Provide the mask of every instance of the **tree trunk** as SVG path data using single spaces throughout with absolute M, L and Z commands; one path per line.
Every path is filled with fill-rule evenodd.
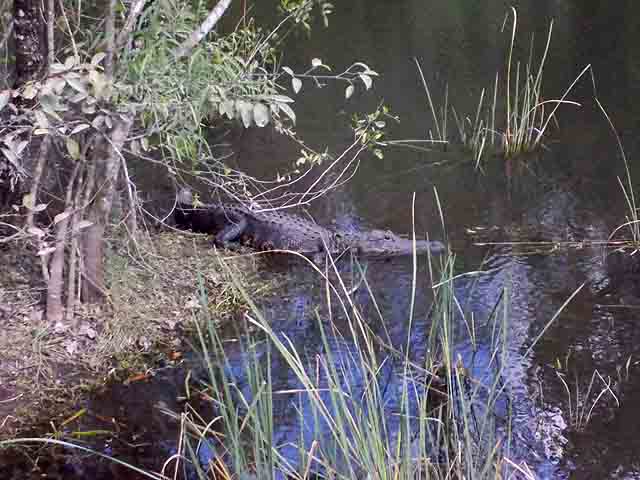
M 55 324 L 62 321 L 64 317 L 64 313 L 62 299 L 62 295 L 64 284 L 64 279 L 63 274 L 65 258 L 65 251 L 67 244 L 67 238 L 69 227 L 69 218 L 73 213 L 73 203 L 75 179 L 81 166 L 80 161 L 77 161 L 70 179 L 67 186 L 67 190 L 65 198 L 65 209 L 63 213 L 57 216 L 60 220 L 56 222 L 55 226 L 56 230 L 56 237 L 55 250 L 52 256 L 49 268 L 49 279 L 47 287 L 47 294 L 46 313 L 47 321 Z
M 110 212 L 121 163 L 121 149 L 126 139 L 132 124 L 132 119 L 123 115 L 114 116 L 114 127 L 111 133 L 109 141 L 103 140 L 97 148 L 94 157 L 96 164 L 96 178 L 100 179 L 95 197 L 89 211 L 88 220 L 92 222 L 91 226 L 87 228 L 83 236 L 84 278 L 82 293 L 83 301 L 88 302 L 98 302 L 104 299 L 105 291 L 103 262 L 104 246 L 104 235 Z
M 42 10 L 42 2 L 37 0 L 14 0 L 14 16 L 15 58 L 15 65 L 18 87 L 29 81 L 35 79 L 43 72 L 47 65 L 47 53 L 45 31 L 45 14 Z

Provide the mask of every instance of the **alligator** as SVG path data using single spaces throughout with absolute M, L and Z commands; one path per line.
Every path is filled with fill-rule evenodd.
M 275 211 L 256 212 L 243 205 L 231 203 L 207 204 L 193 204 L 190 192 L 180 192 L 174 214 L 174 219 L 177 227 L 181 229 L 190 229 L 195 232 L 213 234 L 215 246 L 231 249 L 244 245 L 260 251 L 277 250 L 285 250 L 294 251 L 317 260 L 328 253 L 332 255 L 339 255 L 347 251 L 366 256 L 381 256 L 386 257 L 426 253 L 439 254 L 445 251 L 445 246 L 439 241 L 413 240 L 401 237 L 389 231 L 381 230 L 371 230 L 359 232 L 349 232 L 333 228 L 326 228 L 296 215 Z

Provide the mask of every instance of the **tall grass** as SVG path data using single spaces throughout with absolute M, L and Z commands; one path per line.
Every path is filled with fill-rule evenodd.
M 606 110 L 598 98 L 595 79 L 592 71 L 591 76 L 595 102 L 606 120 L 608 125 L 616 140 L 616 144 L 625 168 L 625 175 L 624 179 L 617 177 L 618 183 L 623 193 L 625 200 L 627 209 L 625 217 L 625 222 L 614 229 L 610 235 L 608 241 L 610 241 L 622 231 L 626 231 L 629 235 L 627 241 L 622 241 L 622 247 L 623 249 L 628 247 L 632 249 L 632 255 L 635 255 L 640 247 L 640 220 L 639 209 L 633 184 L 629 161 L 626 154 L 619 134 Z
M 511 440 L 509 421 L 496 421 L 495 406 L 504 393 L 503 366 L 507 364 L 508 316 L 508 291 L 503 294 L 501 304 L 489 321 L 491 335 L 489 368 L 493 371 L 492 382 L 487 384 L 472 378 L 455 349 L 476 328 L 465 315 L 454 294 L 454 256 L 442 258 L 439 275 L 431 281 L 434 297 L 427 357 L 418 362 L 410 358 L 409 338 L 405 348 L 395 348 L 373 333 L 333 264 L 337 280 L 330 282 L 325 274 L 328 301 L 338 301 L 348 322 L 349 338 L 345 340 L 336 329 L 332 318 L 316 318 L 324 354 L 311 363 L 289 338 L 274 331 L 238 281 L 236 286 L 252 308 L 245 321 L 263 333 L 262 338 L 246 337 L 244 345 L 244 381 L 233 377 L 225 367 L 229 362 L 217 331 L 209 320 L 199 334 L 203 363 L 207 372 L 206 390 L 218 412 L 214 427 L 219 433 L 213 437 L 211 425 L 194 415 L 188 415 L 189 428 L 185 428 L 184 442 L 194 464 L 200 459 L 199 450 L 214 452 L 207 468 L 229 478 L 289 478 L 304 479 L 319 475 L 329 478 L 413 479 L 502 478 L 511 471 L 528 472 L 527 468 L 509 461 L 507 457 Z M 273 400 L 282 395 L 291 397 L 291 417 L 298 420 L 299 441 L 281 446 L 274 439 Z M 275 391 L 270 372 L 277 357 L 280 368 L 288 368 L 300 386 L 294 390 Z M 395 374 L 401 380 L 394 396 L 388 395 L 385 368 L 390 361 L 396 362 Z M 336 351 L 335 338 L 349 343 L 350 348 Z M 298 453 L 295 459 L 284 452 L 293 450 Z M 407 322 L 413 322 L 413 312 L 407 312 Z M 202 303 L 206 305 L 206 292 L 201 290 Z M 199 478 L 209 478 L 203 469 Z M 416 293 L 415 277 L 412 294 Z
M 565 99 L 582 76 L 590 69 L 590 65 L 586 66 L 565 91 L 559 99 L 544 100 L 542 92 L 543 74 L 549 51 L 553 28 L 553 20 L 550 24 L 543 53 L 537 65 L 534 62 L 534 36 L 531 40 L 527 63 L 514 60 L 517 24 L 517 11 L 511 6 L 511 12 L 513 20 L 506 66 L 506 75 L 504 97 L 500 98 L 499 85 L 499 73 L 496 72 L 492 98 L 488 98 L 485 88 L 481 91 L 475 114 L 470 116 L 458 113 L 453 105 L 449 113 L 449 95 L 447 87 L 441 110 L 437 109 L 421 68 L 416 59 L 417 66 L 428 103 L 435 124 L 435 137 L 439 142 L 453 143 L 446 130 L 447 118 L 451 113 L 456 124 L 458 137 L 461 144 L 472 152 L 476 168 L 487 154 L 497 154 L 508 158 L 539 149 L 560 105 L 565 104 L 579 106 L 581 104 Z M 496 113 L 504 110 L 504 117 L 496 119 Z M 504 21 L 502 30 L 507 26 L 508 14 Z M 434 132 L 428 131 L 428 137 L 434 139 Z M 498 105 L 504 105 L 504 109 L 498 109 Z

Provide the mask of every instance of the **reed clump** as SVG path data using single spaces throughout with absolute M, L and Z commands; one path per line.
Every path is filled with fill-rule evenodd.
M 434 127 L 428 131 L 427 138 L 433 142 L 447 145 L 458 144 L 472 153 L 476 168 L 480 167 L 483 160 L 489 156 L 500 156 L 504 158 L 510 158 L 537 150 L 543 146 L 543 142 L 552 121 L 555 121 L 558 108 L 564 104 L 580 106 L 577 102 L 566 99 L 581 77 L 592 68 L 587 64 L 559 99 L 544 99 L 542 91 L 544 69 L 550 47 L 554 21 L 550 23 L 544 50 L 537 66 L 534 62 L 534 42 L 532 36 L 527 63 L 513 60 L 517 25 L 517 11 L 511 6 L 511 12 L 513 20 L 506 66 L 506 76 L 502 92 L 499 72 L 496 72 L 494 83 L 490 89 L 482 88 L 475 112 L 471 114 L 460 113 L 451 105 L 447 87 L 441 109 L 436 107 L 420 64 L 415 60 L 433 120 Z M 449 116 L 453 117 L 455 128 L 453 136 L 448 132 Z M 507 14 L 502 29 L 505 30 L 508 18 Z

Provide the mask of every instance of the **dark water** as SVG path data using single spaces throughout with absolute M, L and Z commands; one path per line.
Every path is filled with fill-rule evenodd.
M 546 149 L 526 159 L 526 167 L 512 166 L 510 179 L 501 158 L 489 158 L 485 174 L 473 169 L 471 156 L 440 149 L 418 153 L 403 149 L 387 150 L 384 159 L 367 158 L 350 184 L 319 202 L 314 211 L 316 218 L 407 232 L 411 229 L 411 198 L 416 193 L 416 230 L 443 238 L 432 189 L 436 187 L 443 206 L 447 234 L 462 270 L 487 269 L 472 288 L 463 279 L 456 284 L 459 295 L 481 317 L 492 310 L 504 286 L 510 292 L 510 353 L 507 371 L 508 392 L 514 402 L 514 430 L 521 447 L 519 452 L 541 478 L 636 478 L 640 473 L 640 452 L 633 430 L 640 421 L 635 402 L 640 386 L 635 359 L 639 352 L 636 321 L 640 299 L 633 275 L 621 274 L 620 262 L 604 262 L 607 252 L 598 244 L 626 219 L 625 201 L 616 177 L 625 173 L 615 138 L 596 105 L 591 80 L 585 76 L 568 98 L 581 103 L 581 107 L 564 106 L 558 111 L 558 125 L 546 139 Z M 339 4 L 328 30 L 316 30 L 312 38 L 291 40 L 287 63 L 302 70 L 314 56 L 327 60 L 339 71 L 359 59 L 381 74 L 372 91 L 343 100 L 343 85 L 316 90 L 308 83 L 297 105 L 298 130 L 311 146 L 331 145 L 337 152 L 352 140 L 346 126 L 351 112 L 371 110 L 383 99 L 402 120 L 391 132 L 394 139 L 423 138 L 434 125 L 413 59 L 419 58 L 436 104 L 442 105 L 446 84 L 451 105 L 472 117 L 482 88 L 490 88 L 497 69 L 503 78 L 509 33 L 499 31 L 510 2 L 456 2 L 360 0 Z M 640 87 L 640 6 L 632 2 L 557 1 L 513 2 L 518 12 L 516 58 L 526 61 L 531 34 L 535 35 L 535 55 L 541 56 L 550 20 L 554 20 L 553 36 L 543 80 L 545 98 L 559 98 L 585 65 L 592 65 L 598 96 L 618 130 L 634 175 L 640 104 L 634 101 Z M 258 172 L 268 172 L 276 158 L 288 163 L 298 152 L 255 132 L 248 134 L 239 163 Z M 392 298 L 384 302 L 392 325 L 407 325 L 406 288 L 409 268 L 402 272 L 389 271 L 376 294 Z M 585 396 L 594 370 L 610 381 L 620 406 L 609 393 L 600 398 L 587 426 L 576 426 L 576 388 Z M 475 246 L 475 241 L 487 239 L 498 242 L 539 241 L 586 242 L 581 248 L 562 246 L 551 253 L 549 248 L 512 246 Z M 583 288 L 527 356 L 524 352 L 569 296 L 583 283 Z M 567 376 L 573 404 L 555 372 L 559 362 Z M 499 228 L 479 237 L 467 233 L 476 226 Z M 604 384 L 598 379 L 590 398 L 583 403 L 590 408 Z M 294 314 L 283 308 L 275 317 L 291 319 Z M 416 329 L 416 343 L 421 341 L 424 330 Z
M 526 158 L 526 167 L 512 165 L 510 177 L 501 158 L 487 158 L 486 173 L 474 169 L 470 155 L 448 151 L 417 152 L 406 149 L 388 149 L 383 160 L 365 158 L 352 182 L 317 202 L 311 209 L 320 223 L 331 221 L 354 227 L 385 227 L 404 234 L 411 230 L 411 197 L 416 196 L 416 231 L 444 238 L 433 192 L 435 187 L 442 202 L 447 237 L 456 253 L 459 271 L 483 269 L 488 272 L 472 281 L 461 279 L 455 284 L 459 298 L 481 318 L 491 311 L 506 286 L 509 293 L 509 360 L 506 372 L 507 392 L 514 403 L 514 431 L 517 459 L 529 463 L 540 478 L 638 478 L 640 474 L 640 443 L 638 439 L 640 384 L 636 359 L 640 353 L 640 330 L 637 326 L 640 298 L 635 278 L 625 269 L 603 260 L 607 253 L 599 244 L 625 219 L 625 202 L 616 177 L 625 171 L 613 134 L 595 104 L 591 80 L 585 77 L 569 96 L 582 107 L 563 106 L 558 113 L 559 124 L 546 139 L 546 149 Z M 344 85 L 317 90 L 307 83 L 296 105 L 299 133 L 311 146 L 339 151 L 352 141 L 347 127 L 350 113 L 374 108 L 383 99 L 402 120 L 389 135 L 395 139 L 424 138 L 433 123 L 412 57 L 419 58 L 436 104 L 441 104 L 446 84 L 451 106 L 473 116 L 482 87 L 490 88 L 497 69 L 503 75 L 509 34 L 499 30 L 511 3 L 518 9 L 517 57 L 526 62 L 530 35 L 535 34 L 536 55 L 540 55 L 551 18 L 555 23 L 544 79 L 544 98 L 558 98 L 587 63 L 592 65 L 600 99 L 615 124 L 632 165 L 640 147 L 637 135 L 640 109 L 640 3 L 554 0 L 465 2 L 354 0 L 338 3 L 327 30 L 317 28 L 311 38 L 290 38 L 285 62 L 300 71 L 316 56 L 340 69 L 361 60 L 382 75 L 369 93 L 358 92 L 348 101 L 343 100 Z M 282 302 L 264 306 L 275 331 L 285 332 L 301 349 L 312 353 L 318 344 L 311 321 L 314 307 L 323 301 L 312 277 L 298 269 L 290 271 L 290 283 Z M 395 338 L 405 338 L 412 272 L 409 260 L 370 265 L 367 274 Z M 243 133 L 236 161 L 253 173 L 270 176 L 276 168 L 290 166 L 299 150 L 268 132 L 250 131 Z M 583 396 L 595 371 L 610 381 L 619 405 L 609 393 L 602 396 L 586 426 L 576 426 L 576 386 Z M 584 283 L 584 287 L 526 356 L 528 347 L 571 294 Z M 477 246 L 478 240 L 500 242 L 559 241 L 559 249 L 516 245 Z M 280 436 L 296 435 L 285 407 L 278 419 Z M 416 345 L 424 344 L 429 325 L 416 322 L 410 336 Z M 128 400 L 130 393 L 115 398 L 99 399 L 95 405 L 97 411 Z M 416 318 L 424 318 L 431 299 L 419 294 Z M 561 365 L 571 392 L 570 399 L 555 370 Z M 603 384 L 599 379 L 586 405 L 588 411 Z M 276 381 L 281 388 L 296 382 L 286 375 Z M 469 231 L 478 227 L 497 227 L 478 236 Z M 478 350 L 488 355 L 491 346 L 481 338 Z M 171 428 L 151 437 L 173 438 Z M 581 248 L 563 243 L 585 241 Z M 178 385 L 164 389 L 178 395 Z M 463 356 L 469 345 L 459 344 Z M 145 396 L 153 405 L 154 393 Z

